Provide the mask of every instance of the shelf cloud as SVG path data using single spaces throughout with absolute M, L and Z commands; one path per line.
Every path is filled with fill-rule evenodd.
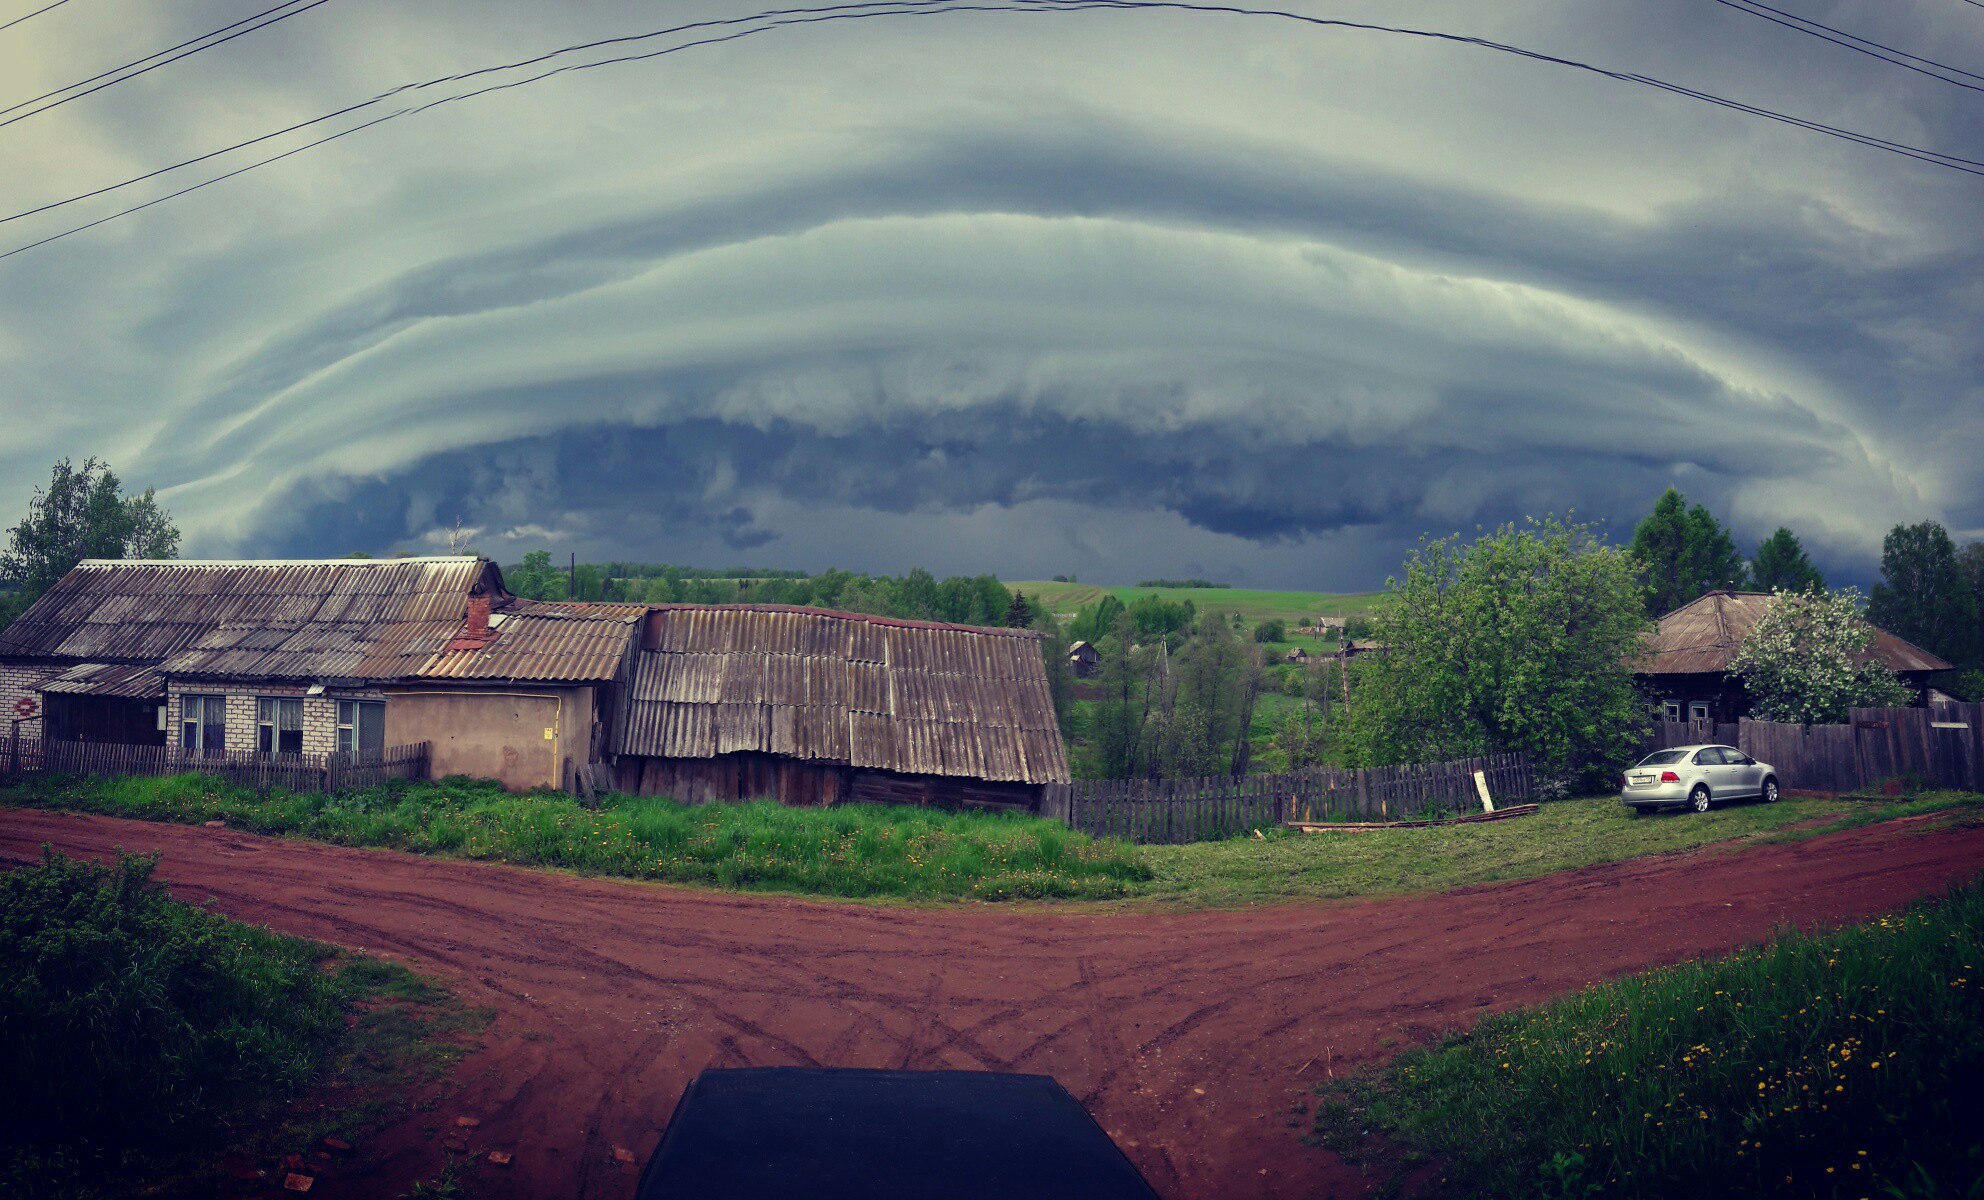
M 1417 537 L 1553 511 L 1608 521 L 1620 535 L 1670 483 L 1713 505 L 1751 542 L 1787 523 L 1843 578 L 1866 578 L 1889 525 L 1933 516 L 1974 537 L 1984 530 L 1984 246 L 1974 222 L 1984 182 L 1736 117 L 1444 49 L 1282 33 L 1254 24 L 1094 12 L 1034 19 L 987 13 L 799 32 L 516 89 L 357 136 L 0 264 L 0 500 L 18 508 L 53 456 L 99 454 L 164 496 L 196 553 L 312 554 L 431 549 L 459 520 L 480 550 L 507 558 L 538 548 L 624 558 L 1126 578 L 1190 571 L 1247 582 L 1351 588 L 1375 584 Z M 408 78 L 642 24 L 633 4 L 565 14 L 516 2 L 457 12 L 322 14 L 7 131 L 38 168 L 0 181 L 7 212 Z M 1926 83 L 1796 37 L 1766 58 L 1731 51 L 1778 34 L 1710 14 L 1658 29 L 1533 2 L 1488 14 L 1434 3 L 1424 20 L 1671 76 L 1946 146 L 1984 149 L 1984 123 Z M 149 11 L 126 46 L 92 22 L 39 19 L 22 77 L 54 83 L 172 34 Z M 1943 14 L 1879 13 L 1891 40 L 1980 55 L 1984 33 Z

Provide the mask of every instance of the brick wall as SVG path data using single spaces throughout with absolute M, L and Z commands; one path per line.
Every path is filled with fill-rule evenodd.
M 59 668 L 42 665 L 0 663 L 0 738 L 7 738 L 15 714 L 13 705 L 23 697 L 34 698 L 39 705 L 41 699 L 35 689 L 40 683 L 59 672 Z M 22 737 L 40 737 L 43 725 L 41 718 L 38 714 L 34 719 L 20 723 Z
M 182 696 L 192 694 L 225 696 L 225 747 L 230 750 L 258 750 L 258 700 L 263 697 L 296 696 L 303 700 L 303 753 L 326 754 L 335 752 L 337 703 L 341 699 L 384 700 L 384 694 L 376 690 L 360 688 L 333 689 L 321 695 L 309 696 L 305 685 L 266 683 L 249 686 L 233 683 L 205 685 L 169 681 L 167 706 L 170 744 L 179 745 Z

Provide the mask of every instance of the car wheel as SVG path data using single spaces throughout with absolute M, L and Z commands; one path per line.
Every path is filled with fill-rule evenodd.
M 1779 799 L 1780 791 L 1778 782 L 1773 778 L 1767 778 L 1764 783 L 1761 794 L 1762 800 L 1767 803 L 1775 802 Z
M 1705 786 L 1697 785 L 1689 795 L 1689 806 L 1693 812 L 1704 813 L 1708 811 L 1710 806 L 1710 792 Z

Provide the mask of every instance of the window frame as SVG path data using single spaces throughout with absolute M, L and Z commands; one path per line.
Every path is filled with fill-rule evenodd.
M 1683 722 L 1683 702 L 1679 700 L 1665 700 L 1662 705 L 1662 714 L 1663 720 L 1679 723 Z
M 257 695 L 256 700 L 256 747 L 259 752 L 286 755 L 300 755 L 304 749 L 304 733 L 305 709 L 303 696 L 291 695 Z M 284 706 L 294 705 L 295 723 L 294 728 L 286 728 L 281 721 Z M 284 735 L 294 733 L 294 749 L 283 747 Z
M 383 758 L 384 748 L 384 726 L 386 701 L 382 699 L 348 697 L 337 699 L 334 715 L 334 748 L 339 755 L 348 761 L 360 761 L 367 750 L 362 741 L 362 735 L 367 727 L 364 710 L 368 706 L 376 706 L 378 744 L 375 752 Z
M 1712 721 L 1709 702 L 1699 701 L 1694 701 L 1689 704 L 1689 721 L 1706 723 Z
M 204 756 L 226 753 L 226 694 L 189 692 L 179 694 L 179 749 L 183 752 Z M 195 720 L 188 717 L 188 701 L 199 709 L 199 718 Z M 219 730 L 219 744 L 209 744 L 209 730 Z M 220 720 L 216 722 L 209 719 L 213 705 L 219 705 Z M 191 745 L 187 744 L 189 725 L 193 731 Z

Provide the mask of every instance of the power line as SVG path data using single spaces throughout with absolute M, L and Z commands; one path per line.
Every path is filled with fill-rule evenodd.
M 0 25 L 0 32 L 61 6 L 69 0 L 53 0 L 53 2 Z
M 941 4 L 945 0 L 858 0 L 854 2 L 806 8 L 780 9 L 745 17 L 701 20 L 643 34 L 622 36 L 574 45 L 516 61 L 397 86 L 374 97 L 292 124 L 283 128 L 201 154 L 122 181 L 5 216 L 0 216 L 0 225 L 113 192 L 239 150 L 248 148 L 382 103 L 398 95 L 540 63 L 567 54 L 619 44 L 644 41 L 703 28 L 737 25 L 785 15 L 899 8 L 911 4 Z
M 0 109 L 0 115 L 13 112 L 105 78 L 133 67 L 141 65 L 161 56 L 194 44 L 300 2 L 302 0 L 286 0 L 281 4 L 213 31 L 202 34 L 165 49 L 49 91 L 37 96 Z
M 1941 81 L 1972 90 L 1984 91 L 1984 76 L 1967 70 L 1910 53 L 1858 35 L 1751 0 L 1713 0 L 1719 4 L 1762 19 Z M 1980 83 L 1969 83 L 1937 72 L 1941 71 L 1968 77 Z
M 290 7 L 301 0 L 287 0 L 287 2 L 265 12 L 166 50 L 71 85 L 0 111 L 0 113 L 11 112 L 95 81 L 95 86 L 57 99 L 0 121 L 0 127 L 4 127 L 133 79 L 182 59 L 226 43 L 303 13 L 330 1 L 328 0 L 309 0 L 300 7 Z M 257 21 L 261 22 L 210 41 L 204 40 L 251 21 Z M 134 70 L 126 69 L 147 62 L 152 59 L 159 59 L 161 55 L 171 55 Z M 104 76 L 116 76 L 106 80 Z M 287 7 L 290 11 L 280 12 Z M 194 45 L 197 41 L 205 44 Z M 270 16 L 272 12 L 280 15 Z M 128 72 L 120 75 L 120 71 Z
M 695 29 L 760 22 L 728 33 L 653 50 L 561 66 L 521 79 L 508 81 L 404 107 L 132 207 L 0 253 L 4 259 L 174 199 L 382 123 L 449 104 L 538 82 L 556 75 L 652 59 L 795 26 L 895 16 L 932 16 L 966 12 L 1040 13 L 1116 10 L 1164 10 L 1283 19 L 1313 26 L 1390 34 L 1472 46 L 1654 89 L 1970 174 L 1984 176 L 1984 162 L 1845 129 L 1633 72 L 1626 72 L 1468 35 L 1311 16 L 1282 10 L 1171 0 L 1007 0 L 970 4 L 933 0 L 872 0 L 862 3 L 779 10 L 747 17 L 697 22 L 665 30 L 568 47 L 514 63 L 401 86 L 374 98 L 138 177 L 0 219 L 10 221 L 115 190 L 370 106 L 410 91 L 546 62 L 571 52 L 642 41 Z

